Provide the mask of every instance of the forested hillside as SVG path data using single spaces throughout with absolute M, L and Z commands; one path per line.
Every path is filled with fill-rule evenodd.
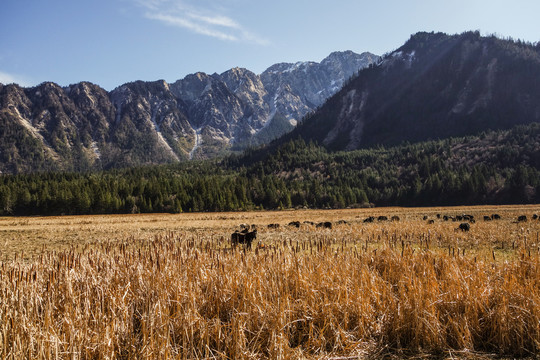
M 414 142 L 460 136 L 475 135 L 488 130 L 509 129 L 517 125 L 540 121 L 540 58 L 540 45 L 498 38 L 494 36 L 483 37 L 477 32 L 468 32 L 458 35 L 420 32 L 414 35 L 400 48 L 384 56 L 380 62 L 362 71 L 316 111 L 305 119 L 284 141 L 300 137 L 313 140 L 332 150 L 353 150 L 380 145 L 389 146 L 400 144 L 404 141 Z
M 477 136 L 346 152 L 330 153 L 322 147 L 299 139 L 282 145 L 272 154 L 264 150 L 252 150 L 241 156 L 233 156 L 220 161 L 191 162 L 164 166 L 145 167 L 86 174 L 76 173 L 52 173 L 0 176 L 0 215 L 31 215 L 211 211 L 293 208 L 293 207 L 334 208 L 393 205 L 409 206 L 519 203 L 536 203 L 540 201 L 540 125 L 536 123 L 507 130 L 487 132 Z

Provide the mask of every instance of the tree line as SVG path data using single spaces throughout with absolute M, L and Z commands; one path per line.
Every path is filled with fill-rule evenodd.
M 402 145 L 389 148 L 379 147 L 347 152 L 330 152 L 314 143 L 297 138 L 269 151 L 265 148 L 249 150 L 242 155 L 229 156 L 223 159 L 85 173 L 37 173 L 0 176 L 0 215 L 36 215 L 124 213 L 226 211 L 296 208 L 335 208 L 377 206 L 415 206 L 526 203 L 538 203 L 540 197 L 540 124 L 517 127 L 509 131 L 494 131 L 475 136 Z

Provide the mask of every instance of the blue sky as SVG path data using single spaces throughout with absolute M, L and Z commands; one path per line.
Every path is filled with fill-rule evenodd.
M 193 72 L 220 73 L 236 66 L 248 68 L 258 74 L 277 62 L 320 61 L 332 51 L 352 50 L 356 52 L 369 51 L 380 55 L 398 48 L 414 33 L 420 31 L 440 31 L 452 34 L 470 30 L 480 30 L 482 34 L 491 34 L 534 42 L 540 41 L 540 1 L 536 0 L 466 0 L 441 1 L 437 0 L 335 0 L 329 1 L 315 0 L 82 0 L 0 0 L 0 83 L 16 82 L 24 86 L 33 86 L 45 81 L 53 81 L 63 86 L 82 81 L 90 81 L 109 90 L 129 81 L 163 79 L 171 83 Z

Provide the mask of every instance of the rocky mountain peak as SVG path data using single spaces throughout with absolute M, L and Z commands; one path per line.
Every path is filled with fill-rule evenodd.
M 220 80 L 222 80 L 232 92 L 256 91 L 256 89 L 260 89 L 264 86 L 260 80 L 260 77 L 251 71 L 244 68 L 234 68 L 219 75 Z
M 331 53 L 325 58 L 321 61 L 322 66 L 323 65 L 328 65 L 326 64 L 331 63 L 340 62 L 345 63 L 351 60 L 355 61 L 363 56 L 358 54 L 357 54 L 350 50 L 346 50 L 348 51 L 336 51 Z

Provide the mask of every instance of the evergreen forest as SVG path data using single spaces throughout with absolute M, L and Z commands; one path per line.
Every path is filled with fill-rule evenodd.
M 346 152 L 330 152 L 317 144 L 298 139 L 273 147 L 263 147 L 217 160 L 197 161 L 176 164 L 120 169 L 88 173 L 37 173 L 0 176 L 0 215 L 38 215 L 123 213 L 233 211 L 264 209 L 367 207 L 372 206 L 411 206 L 540 203 L 540 124 L 534 123 L 507 130 L 492 131 L 473 136 L 410 144 L 406 143 L 390 148 L 379 147 Z

